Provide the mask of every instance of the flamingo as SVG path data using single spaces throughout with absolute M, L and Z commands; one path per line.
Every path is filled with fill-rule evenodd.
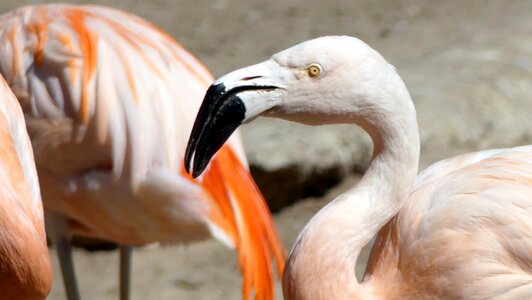
M 202 178 L 194 180 L 184 170 L 182 162 L 188 136 L 203 95 L 212 80 L 211 75 L 202 64 L 166 33 L 141 18 L 129 13 L 106 7 L 55 4 L 23 7 L 0 17 L 0 71 L 17 96 L 25 114 L 28 131 L 32 142 L 42 192 L 48 234 L 56 245 L 68 299 L 79 299 L 71 252 L 71 237 L 75 235 L 112 241 L 121 245 L 120 299 L 129 299 L 129 273 L 131 245 L 191 243 L 213 237 L 238 250 L 240 267 L 243 274 L 243 299 L 273 299 L 273 260 L 280 275 L 284 261 L 284 252 L 268 209 L 249 172 L 239 135 L 234 135 L 215 158 Z
M 34 159 L 29 138 L 25 126 L 24 117 L 17 100 L 2 77 L 0 75 L 0 93 L 2 101 L 0 108 L 0 287 L 2 299 L 17 299 L 26 300 L 45 299 L 50 290 L 52 277 L 51 264 L 47 246 L 42 205 Z
M 407 88 L 394 68 L 381 55 L 359 39 L 345 36 L 330 36 L 307 41 L 274 55 L 267 61 L 235 71 L 221 77 L 209 88 L 194 125 L 187 149 L 185 165 L 194 177 L 200 175 L 211 156 L 236 127 L 261 115 L 280 118 L 312 125 L 339 123 L 355 124 L 367 131 L 374 144 L 373 156 L 369 167 L 359 183 L 321 209 L 302 230 L 291 250 L 283 275 L 283 295 L 287 299 L 532 299 L 532 146 L 490 150 L 466 154 L 436 163 L 417 176 L 420 144 L 415 109 Z M 359 283 L 355 276 L 355 264 L 362 248 L 378 233 L 363 279 Z

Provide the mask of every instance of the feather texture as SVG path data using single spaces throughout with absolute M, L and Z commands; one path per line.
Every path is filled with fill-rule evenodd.
M 2 77 L 0 76 L 0 206 L 0 289 L 4 299 L 45 299 L 51 287 L 51 265 L 46 242 L 42 204 L 39 189 L 31 145 L 25 128 L 24 117 L 15 97 Z
M 239 136 L 235 135 L 212 164 L 205 176 L 197 181 L 192 180 L 184 173 L 182 162 L 187 139 L 203 95 L 212 78 L 206 68 L 171 37 L 143 19 L 119 10 L 96 6 L 57 5 L 26 7 L 0 17 L 0 71 L 17 95 L 26 116 L 28 131 L 31 137 L 42 188 L 45 210 L 69 217 L 73 234 L 97 237 L 126 244 L 177 243 L 201 240 L 211 235 L 237 248 L 244 276 L 244 296 L 248 299 L 254 290 L 256 299 L 271 299 L 273 295 L 272 255 L 276 258 L 280 271 L 284 260 L 282 248 L 269 212 L 248 171 Z
M 376 247 L 372 254 L 366 275 L 369 283 L 376 282 L 375 290 L 396 294 L 400 297 L 412 296 L 412 292 L 436 299 L 443 295 L 450 299 L 492 299 L 495 294 L 502 299 L 529 299 L 532 295 L 532 230 L 531 226 L 532 206 L 532 146 L 523 146 L 518 148 L 488 150 L 464 155 L 438 162 L 419 175 L 415 186 L 405 205 L 387 227 L 379 234 Z M 389 278 L 388 283 L 397 282 L 386 286 L 371 278 Z M 422 280 L 430 275 L 431 280 Z M 403 290 L 403 296 L 396 293 Z

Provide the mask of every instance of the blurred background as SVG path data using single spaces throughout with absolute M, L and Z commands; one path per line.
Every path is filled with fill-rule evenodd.
M 216 77 L 237 68 L 265 60 L 274 53 L 305 40 L 324 35 L 351 35 L 361 38 L 384 55 L 396 67 L 408 86 L 417 107 L 422 144 L 421 153 L 421 169 L 442 158 L 465 152 L 496 147 L 506 147 L 532 143 L 532 0 L 500 1 L 494 0 L 444 1 L 400 0 L 311 1 L 163 0 L 115 0 L 92 2 L 127 10 L 145 18 L 168 32 L 200 59 Z M 367 165 L 371 147 L 367 136 L 352 126 L 308 127 L 270 119 L 261 119 L 243 128 L 245 145 L 254 175 L 273 211 L 285 246 L 289 249 L 298 232 L 317 210 L 347 188 L 354 184 Z M 210 241 L 188 246 L 161 247 L 151 246 L 135 250 L 133 260 L 133 299 L 240 299 L 240 276 L 234 254 L 217 242 Z M 76 249 L 75 259 L 82 296 L 86 299 L 117 299 L 118 273 L 118 254 L 113 251 L 88 252 Z M 48 2 L 3 0 L 0 4 L 0 13 L 5 13 L 22 5 Z M 49 299 L 65 299 L 61 280 L 56 280 Z M 55 253 L 53 251 L 54 271 L 59 275 Z M 278 299 L 282 293 L 277 289 Z

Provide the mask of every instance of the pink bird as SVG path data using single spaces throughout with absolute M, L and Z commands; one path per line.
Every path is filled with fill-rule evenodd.
M 206 144 L 220 132 L 227 136 L 226 128 L 233 128 L 260 115 L 270 116 L 313 125 L 346 123 L 360 126 L 371 136 L 374 146 L 371 164 L 360 182 L 319 211 L 300 233 L 291 251 L 283 276 L 283 292 L 287 299 L 532 299 L 532 146 L 491 150 L 468 154 L 439 162 L 417 176 L 420 143 L 415 109 L 408 91 L 395 69 L 380 54 L 356 38 L 331 36 L 308 41 L 276 54 L 265 62 L 229 73 L 217 80 L 206 95 L 193 129 L 186 158 L 188 168 L 193 155 L 192 175 L 197 176 L 201 173 L 212 152 Z M 378 236 L 362 283 L 355 276 L 355 265 L 361 250 L 378 232 Z M 221 141 L 215 139 L 214 146 L 221 145 Z
M 272 257 L 276 260 L 278 271 L 283 267 L 284 253 L 266 204 L 250 175 L 239 136 L 235 134 L 215 158 L 202 178 L 194 180 L 184 172 L 182 163 L 187 139 L 203 95 L 213 78 L 203 65 L 167 34 L 141 18 L 119 10 L 97 6 L 57 5 L 24 7 L 0 17 L 0 71 L 17 96 L 23 109 L 35 156 L 42 192 L 49 236 L 57 246 L 68 298 L 79 299 L 72 261 L 70 239 L 74 235 L 104 239 L 121 244 L 121 299 L 129 298 L 129 282 L 130 246 L 159 242 L 164 244 L 189 243 L 213 237 L 238 250 L 240 267 L 243 274 L 243 299 L 274 299 Z
M 43 211 L 34 159 L 29 138 L 26 129 L 23 115 L 17 100 L 2 77 L 0 75 L 0 95 L 2 102 L 0 109 L 0 299 L 30 300 L 45 299 L 50 290 L 52 277 L 51 265 L 46 240 Z

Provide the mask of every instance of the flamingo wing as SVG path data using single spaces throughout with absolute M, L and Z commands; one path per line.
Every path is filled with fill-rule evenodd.
M 532 145 L 508 149 L 497 149 L 468 154 L 439 162 L 420 174 L 416 185 L 403 209 L 381 232 L 367 271 L 367 276 L 390 269 L 397 269 L 399 273 L 389 272 L 407 286 L 410 292 L 418 290 L 419 295 L 445 296 L 450 298 L 489 299 L 494 295 L 510 299 L 527 299 L 532 297 Z
M 100 154 L 112 159 L 113 172 L 119 176 L 124 172 L 138 181 L 152 164 L 160 164 L 179 172 L 182 148 L 193 121 L 193 115 L 206 86 L 211 82 L 211 76 L 202 65 L 171 38 L 147 22 L 130 14 L 113 9 L 91 6 L 52 5 L 22 8 L 1 18 L 3 29 L 1 37 L 2 59 L 1 70 L 9 84 L 16 93 L 25 112 L 33 122 L 55 122 L 48 131 L 58 130 L 56 122 L 67 128 L 70 144 L 82 143 L 93 145 L 108 145 L 107 154 Z M 89 157 L 70 156 L 76 163 L 60 164 L 70 149 L 63 146 L 61 158 L 47 153 L 45 159 L 37 160 L 39 165 L 46 164 L 53 169 L 59 166 L 69 169 L 71 165 L 84 165 Z M 104 160 L 109 158 L 96 155 L 96 159 Z M 54 137 L 62 134 L 55 132 L 50 132 Z M 42 148 L 54 148 L 44 144 Z M 80 149 L 73 149 L 76 155 Z
M 238 136 L 234 136 L 211 165 L 206 175 L 195 182 L 185 174 L 182 163 L 186 142 L 203 95 L 212 78 L 207 69 L 172 38 L 145 20 L 122 11 L 96 6 L 49 5 L 23 8 L 0 18 L 3 29 L 0 34 L 0 71 L 17 95 L 24 111 L 40 174 L 45 208 L 65 215 L 79 224 L 77 233 L 91 235 L 126 243 L 175 242 L 202 239 L 204 234 L 200 226 L 206 226 L 212 235 L 238 248 L 244 279 L 244 293 L 248 298 L 254 288 L 257 297 L 273 298 L 272 285 L 271 256 L 276 256 L 279 272 L 283 266 L 284 254 L 269 212 L 249 173 Z

